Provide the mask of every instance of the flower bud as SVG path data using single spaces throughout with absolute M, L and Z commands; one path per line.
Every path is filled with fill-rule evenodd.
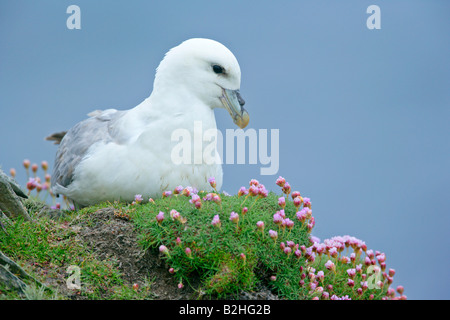
M 46 161 L 42 161 L 41 164 L 42 169 L 45 171 L 49 170 L 48 169 L 48 162 Z
M 389 271 L 389 276 L 392 277 L 395 275 L 395 269 L 389 269 L 388 273 Z
M 277 232 L 273 230 L 269 230 L 269 234 L 270 238 L 273 238 L 271 239 L 276 240 L 278 238 L 278 234 Z
M 157 214 L 156 218 L 157 221 L 160 225 L 164 219 L 164 212 L 160 211 L 158 215 Z
M 23 161 L 23 167 L 24 165 L 25 169 L 29 170 L 27 169 L 29 168 L 31 163 L 30 164 L 30 160 L 26 159 Z
M 238 223 L 239 221 L 239 215 L 235 212 L 231 212 L 230 217 L 230 221 L 235 222 L 233 223 Z
M 169 254 L 169 251 L 167 247 L 163 245 L 162 244 L 159 248 L 159 250 L 160 252 L 165 254 Z
M 286 204 L 285 198 L 284 197 L 280 197 L 278 200 L 278 205 L 283 208 L 285 208 Z
M 396 289 L 399 294 L 402 295 L 404 291 L 404 287 L 400 285 L 396 287 Z
M 277 180 L 276 179 L 276 184 L 281 187 L 285 187 L 284 186 L 286 182 L 284 178 L 280 176 L 279 176 Z
M 212 188 L 216 189 L 216 182 L 214 177 L 210 177 L 209 179 L 208 177 L 208 181 Z
M 261 231 L 265 230 L 264 229 L 264 222 L 262 221 L 258 221 L 256 224 L 258 229 Z

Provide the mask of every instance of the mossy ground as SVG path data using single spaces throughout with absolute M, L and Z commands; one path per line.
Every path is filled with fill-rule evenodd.
M 343 263 L 340 257 L 347 252 L 340 252 L 338 257 L 333 258 L 325 253 L 313 259 L 303 250 L 313 245 L 310 238 L 311 228 L 307 226 L 308 221 L 296 221 L 297 208 L 292 201 L 287 201 L 284 211 L 286 217 L 296 222 L 291 229 L 273 222 L 273 216 L 280 208 L 278 202 L 279 195 L 270 192 L 267 197 L 228 195 L 220 194 L 220 201 L 201 201 L 201 208 L 197 208 L 186 195 L 180 194 L 162 198 L 151 202 L 134 204 L 106 203 L 75 211 L 64 211 L 62 215 L 41 214 L 43 205 L 31 200 L 27 205 L 34 222 L 28 222 L 17 219 L 6 226 L 6 232 L 0 231 L 0 250 L 18 263 L 37 280 L 49 287 L 52 291 L 41 290 L 29 283 L 29 289 L 25 296 L 0 285 L 0 299 L 162 299 L 179 298 L 192 299 L 241 298 L 243 292 L 254 292 L 264 288 L 273 292 L 271 298 L 298 299 L 324 298 L 323 291 L 328 290 L 330 295 L 338 297 L 346 296 L 355 299 L 381 298 L 386 296 L 388 285 L 358 293 L 359 283 L 367 279 L 366 268 L 354 276 L 355 287 L 349 286 L 347 270 L 358 265 L 364 266 L 364 257 L 360 250 L 356 260 Z M 68 266 L 76 266 L 80 268 L 81 289 L 67 289 L 67 279 L 72 275 L 67 272 Z M 330 259 L 335 262 L 334 270 L 327 270 L 324 265 Z M 268 229 L 277 230 L 278 236 L 275 240 L 269 236 Z M 239 214 L 239 222 L 229 220 L 231 212 Z M 220 219 L 220 225 L 213 225 L 212 220 L 217 214 Z M 157 221 L 156 216 L 164 211 L 164 219 Z M 171 217 L 170 211 L 175 209 L 180 216 Z M 324 271 L 324 278 L 317 278 L 319 269 Z M 258 221 L 264 222 L 264 229 L 256 227 Z M 157 251 L 162 245 L 167 249 L 164 254 Z M 303 248 L 302 255 L 293 253 L 299 248 Z M 289 243 L 293 250 L 283 250 Z M 122 240 L 132 234 L 132 240 Z M 199 193 L 200 198 L 206 197 L 206 193 Z M 244 207 L 248 208 L 246 214 L 242 211 Z

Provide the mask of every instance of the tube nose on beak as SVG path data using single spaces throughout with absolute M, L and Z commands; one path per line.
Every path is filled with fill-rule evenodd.
M 223 89 L 223 93 L 220 99 L 225 109 L 227 109 L 235 124 L 239 126 L 242 129 L 248 125 L 249 121 L 249 115 L 247 111 L 243 108 L 245 101 L 240 94 L 239 90 L 235 90 Z
M 245 101 L 240 94 L 240 91 L 238 90 L 236 90 L 236 96 L 241 107 L 243 107 L 245 105 Z

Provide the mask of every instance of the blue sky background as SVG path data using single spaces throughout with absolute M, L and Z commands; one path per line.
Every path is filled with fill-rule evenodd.
M 409 299 L 449 299 L 450 272 L 449 238 L 450 176 L 450 2 L 446 1 L 225 1 L 22 1 L 2 0 L 0 5 L 0 164 L 6 173 L 15 166 L 20 183 L 26 182 L 21 160 L 28 157 L 33 163 L 48 160 L 52 167 L 56 146 L 42 139 L 49 134 L 70 128 L 92 110 L 110 108 L 129 109 L 150 95 L 156 68 L 166 51 L 184 40 L 194 37 L 212 38 L 223 43 L 236 55 L 242 70 L 241 92 L 250 115 L 250 127 L 257 129 L 280 129 L 280 170 L 276 176 L 259 176 L 260 165 L 224 165 L 224 190 L 234 193 L 252 178 L 258 179 L 270 189 L 279 192 L 274 180 L 280 174 L 297 190 L 311 199 L 316 223 L 314 234 L 322 239 L 347 234 L 363 239 L 369 247 L 386 253 L 388 268 L 397 269 L 394 285 L 402 284 Z M 370 30 L 366 28 L 367 7 L 373 3 L 381 7 L 381 30 Z M 66 8 L 74 3 L 81 8 L 81 30 L 68 30 Z M 216 110 L 218 129 L 236 128 L 225 110 Z

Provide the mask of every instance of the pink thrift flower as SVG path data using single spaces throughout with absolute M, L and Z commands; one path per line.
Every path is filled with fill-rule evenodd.
M 41 162 L 41 166 L 44 171 L 47 171 L 48 169 L 48 162 L 44 160 L 44 161 Z
M 164 219 L 164 212 L 160 211 L 158 215 L 157 214 L 156 218 L 157 221 L 160 225 Z
M 340 259 L 340 261 L 344 264 L 348 264 L 350 260 L 347 256 L 342 256 Z
M 361 273 L 362 271 L 362 264 L 357 264 L 355 268 L 358 273 Z
M 301 197 L 295 197 L 293 200 L 294 206 L 297 208 L 299 208 L 303 201 Z
M 219 195 L 215 194 L 212 199 L 216 204 L 220 204 L 221 203 L 221 199 Z
M 255 179 L 251 179 L 250 184 L 249 182 L 250 186 L 255 185 L 253 186 L 258 186 L 259 185 L 259 181 Z
M 294 222 L 288 218 L 286 218 L 285 220 L 284 218 L 284 222 L 285 226 L 289 229 L 292 229 L 294 225 Z
M 182 193 L 183 189 L 184 189 L 183 186 L 180 185 L 175 188 L 173 193 L 175 194 L 179 194 Z
M 386 258 L 384 253 L 382 253 L 376 256 L 376 257 L 379 263 L 381 263 L 385 262 L 385 260 Z
M 209 179 L 208 177 L 208 181 L 212 188 L 216 189 L 216 182 L 214 177 L 210 177 Z
M 384 285 L 384 284 L 381 280 L 376 283 L 376 284 L 378 288 L 382 289 Z
M 264 226 L 265 226 L 263 221 L 258 221 L 256 224 L 258 229 L 262 231 L 264 230 Z
M 281 215 L 278 212 L 274 214 L 273 217 L 273 222 L 278 225 L 282 224 L 283 219 Z
M 319 272 L 318 270 L 316 277 L 319 281 L 323 281 L 324 279 L 324 273 L 321 269 Z
M 297 219 L 302 222 L 305 222 L 307 218 L 306 213 L 306 211 L 302 209 L 303 210 L 298 211 L 296 214 Z
M 333 248 L 330 248 L 328 252 L 329 252 L 330 255 L 334 258 L 336 258 L 338 254 L 336 247 L 331 247 Z
M 253 185 L 251 185 L 248 191 L 250 192 L 248 193 L 252 196 L 257 196 L 259 193 L 259 188 L 257 186 Z
M 219 228 L 221 224 L 220 220 L 219 215 L 215 215 L 211 223 L 214 226 L 218 226 Z
M 277 232 L 273 230 L 269 230 L 269 234 L 270 238 L 273 238 L 271 239 L 276 240 L 278 238 L 278 234 Z
M 26 185 L 27 189 L 30 191 L 36 188 L 38 184 L 37 180 L 34 178 L 29 178 L 29 180 Z
M 284 197 L 280 197 L 278 200 L 278 205 L 283 208 L 285 208 L 286 204 L 285 199 Z
M 329 260 L 325 263 L 325 267 L 329 270 L 334 270 L 335 268 L 335 267 L 334 263 L 330 260 Z
M 245 208 L 242 208 L 242 214 L 244 215 L 248 212 L 248 208 L 247 207 L 243 207 Z
M 284 249 L 284 253 L 288 255 L 292 252 L 292 251 L 291 247 L 285 247 Z
M 303 202 L 305 207 L 309 207 L 309 208 L 311 207 L 311 203 L 310 198 L 305 198 L 307 197 L 303 198 Z
M 355 279 L 354 278 L 356 274 L 356 269 L 352 268 L 347 270 L 348 275 L 351 279 Z
M 306 218 L 308 219 L 312 219 L 313 218 L 312 216 L 312 212 L 310 208 L 306 207 L 307 208 L 304 208 L 306 214 Z
M 179 220 L 180 218 L 180 214 L 177 210 L 173 209 L 170 212 L 170 216 L 172 219 L 173 220 Z
M 291 195 L 292 199 L 294 200 L 296 198 L 301 196 L 299 191 L 293 191 Z
M 395 275 L 395 269 L 389 269 L 388 273 L 389 271 L 389 276 L 392 277 Z
M 276 179 L 276 184 L 281 187 L 283 187 L 285 185 L 286 181 L 283 177 L 279 176 L 277 180 Z
M 389 288 L 386 295 L 392 298 L 395 296 L 395 290 L 393 288 Z
M 245 195 L 247 195 L 249 192 L 246 188 L 242 186 L 239 190 L 238 193 L 238 197 Z
M 134 201 L 137 203 L 141 203 L 143 200 L 143 198 L 141 194 L 137 194 L 136 196 L 135 194 Z
M 191 195 L 191 189 L 190 189 L 186 187 L 186 188 L 183 189 L 182 194 L 188 197 Z
M 398 287 L 397 285 L 396 291 L 401 295 L 402 295 L 404 291 L 404 287 L 400 285 Z
M 231 212 L 230 217 L 230 221 L 235 222 L 233 223 L 238 223 L 239 221 L 239 215 L 235 212 Z
M 283 193 L 286 193 L 284 194 L 289 195 L 291 191 L 291 188 L 288 182 L 286 182 L 282 188 Z
M 191 249 L 188 247 L 186 247 L 185 252 L 187 256 L 191 257 L 191 253 L 192 253 Z
M 169 197 L 173 194 L 172 193 L 171 191 L 164 191 L 162 195 L 163 197 L 164 198 Z
M 162 244 L 159 248 L 159 250 L 160 252 L 165 254 L 169 254 L 169 251 L 167 247 L 163 245 Z
M 189 201 L 190 203 L 195 204 L 197 202 L 201 201 L 200 196 L 199 196 L 196 194 L 192 194 L 191 199 Z
M 178 288 L 181 289 L 184 287 L 183 283 L 180 282 L 178 285 Z
M 260 184 L 258 187 L 258 193 L 260 198 L 266 198 L 268 195 L 268 190 L 263 186 L 265 185 Z
M 297 258 L 300 258 L 302 254 L 300 250 L 298 248 L 294 253 Z
M 25 169 L 29 170 L 27 169 L 29 168 L 31 163 L 30 160 L 26 159 L 23 161 L 23 167 L 24 165 Z

